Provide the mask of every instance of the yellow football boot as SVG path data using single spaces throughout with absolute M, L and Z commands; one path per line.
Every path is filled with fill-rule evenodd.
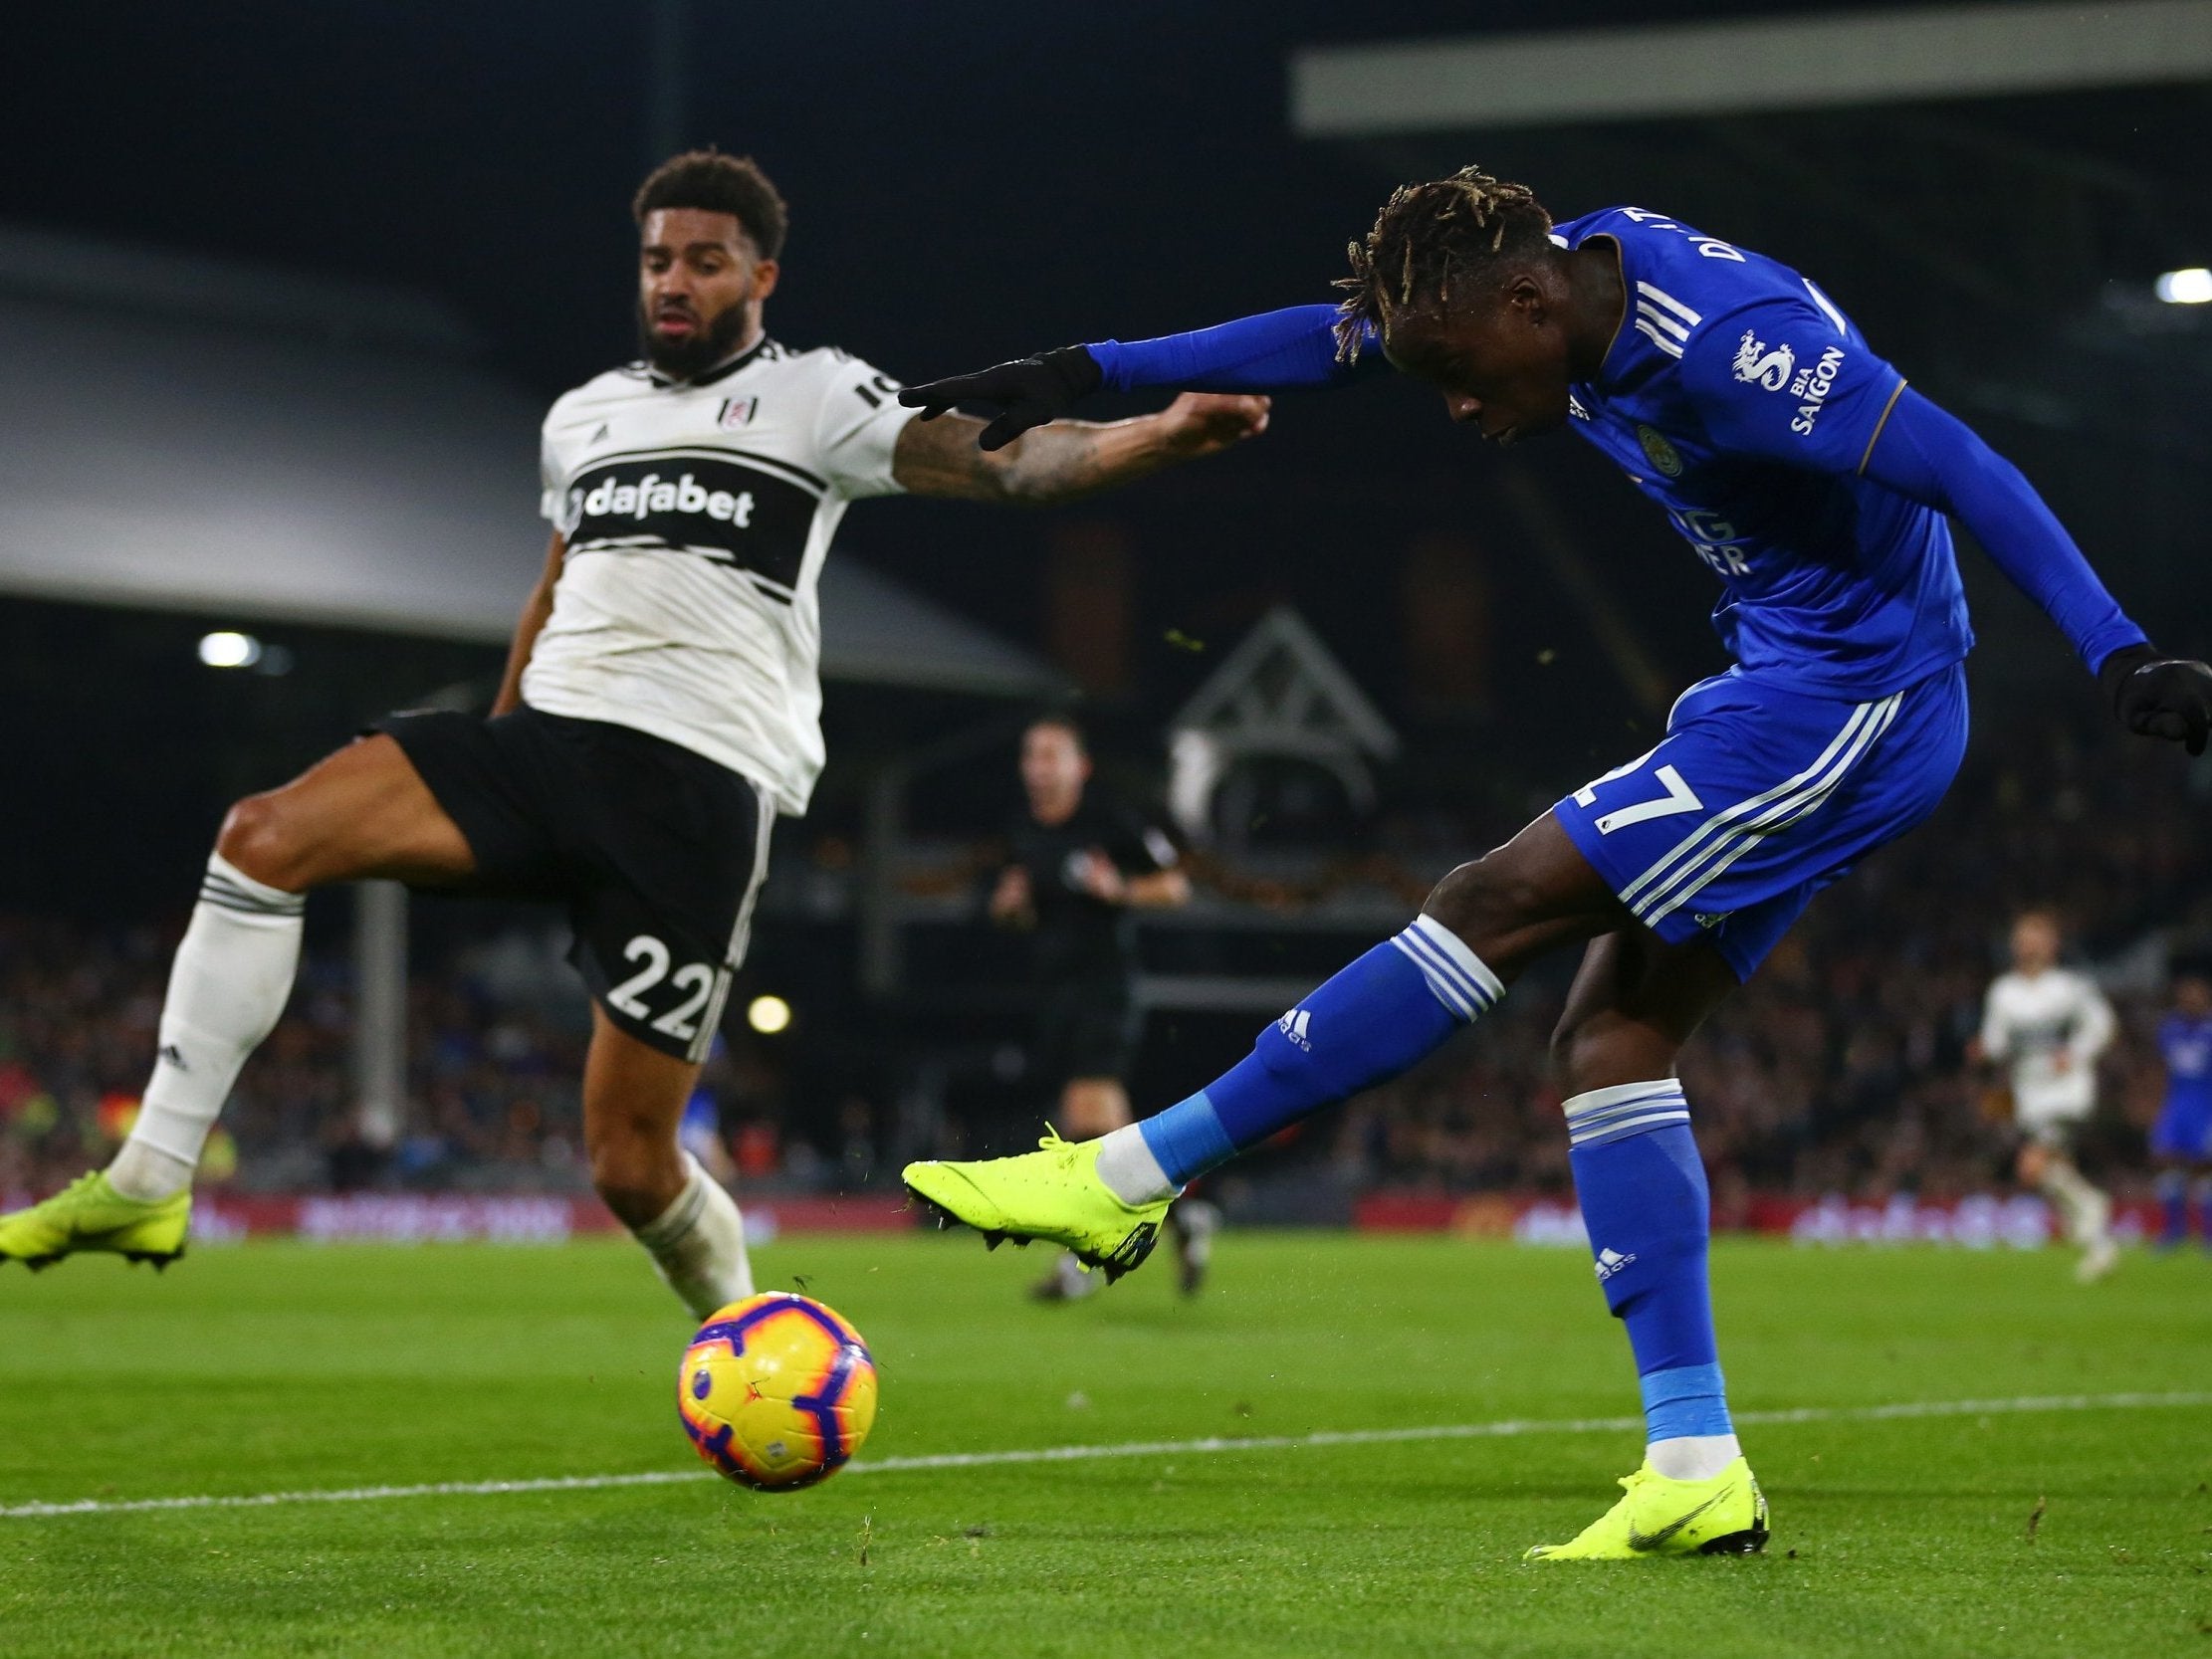
M 1063 1246 L 1087 1266 L 1103 1268 L 1109 1283 L 1141 1264 L 1153 1249 L 1170 1199 L 1132 1206 L 1122 1201 L 1095 1172 L 1101 1141 L 1068 1142 L 1048 1130 L 1036 1152 L 984 1161 L 923 1161 L 907 1164 L 902 1176 L 907 1189 L 943 1220 L 958 1221 L 982 1232 L 991 1248 L 1009 1238 L 1022 1245 L 1039 1240 Z
M 30 1207 L 0 1217 L 0 1262 L 17 1260 L 36 1272 L 68 1255 L 84 1252 L 116 1253 L 133 1262 L 148 1261 L 158 1270 L 184 1254 L 192 1199 L 188 1188 L 156 1202 L 131 1199 L 115 1191 L 103 1170 L 85 1174 L 62 1191 Z
M 1524 1560 L 1614 1560 L 1688 1555 L 1744 1555 L 1762 1552 L 1769 1537 L 1767 1505 L 1746 1460 L 1740 1455 L 1715 1476 L 1701 1481 L 1676 1481 L 1658 1474 L 1648 1463 L 1620 1483 L 1626 1496 L 1570 1543 L 1530 1548 Z

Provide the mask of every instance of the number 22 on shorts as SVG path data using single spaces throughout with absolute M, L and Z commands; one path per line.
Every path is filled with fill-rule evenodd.
M 683 1041 L 697 1036 L 697 1017 L 713 992 L 715 970 L 704 962 L 686 964 L 670 975 L 671 952 L 659 938 L 641 934 L 633 937 L 623 949 L 626 960 L 645 963 L 639 972 L 606 992 L 607 1004 L 632 1018 L 648 1022 L 651 1028 Z M 667 978 L 677 989 L 690 991 L 689 998 L 656 1018 L 641 997 Z

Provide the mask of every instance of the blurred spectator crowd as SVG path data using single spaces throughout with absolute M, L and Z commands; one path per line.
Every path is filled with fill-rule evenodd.
M 1691 1045 L 1682 1071 L 1723 1220 L 1757 1192 L 1880 1199 L 1901 1190 L 1938 1198 L 2002 1187 L 2009 1133 L 1979 1115 L 1980 1083 L 1964 1058 L 2010 915 L 2028 903 L 2056 905 L 2124 1017 L 2087 1162 L 2126 1193 L 2137 1189 L 2160 1082 L 2150 1035 L 2163 1002 L 2168 953 L 2212 938 L 2212 884 L 2201 770 L 2184 778 L 2170 754 L 2098 739 L 1981 753 L 1935 820 L 1823 897 L 1759 974 Z M 207 1159 L 206 1175 L 254 1190 L 303 1190 L 370 1183 L 442 1190 L 579 1190 L 587 1185 L 577 1097 L 588 1014 L 560 956 L 558 931 L 532 924 L 451 952 L 411 986 L 409 1114 L 393 1145 L 360 1145 L 349 1109 L 349 991 L 343 941 L 313 940 L 288 1015 L 246 1071 Z M 49 1189 L 103 1158 L 126 1126 L 152 1052 L 174 931 L 0 916 L 0 1193 Z M 1408 1078 L 1359 1098 L 1300 1150 L 1359 1188 L 1456 1193 L 1495 1190 L 1566 1194 L 1566 1146 L 1545 1054 L 1568 978 L 1564 967 L 1526 979 L 1482 1025 Z M 749 1182 L 803 1188 L 877 1186 L 892 1178 L 888 1128 L 868 1101 L 852 1096 L 810 1117 L 794 1114 L 774 1066 L 744 1042 L 710 1062 L 690 1126 L 726 1173 Z
M 2130 1197 L 2144 1188 L 2144 1135 L 2157 1112 L 2163 1079 L 2152 1038 L 2166 999 L 2168 960 L 2212 938 L 2212 867 L 2202 766 L 2184 776 L 2173 755 L 2097 736 L 2078 744 L 2038 740 L 1978 756 L 1934 820 L 1822 896 L 1766 964 L 1685 1050 L 1681 1073 L 1723 1222 L 1756 1191 L 1882 1201 L 1899 1191 L 1940 1199 L 2004 1186 L 2013 1142 L 2009 1126 L 1983 1117 L 1984 1079 L 1965 1059 L 2012 915 L 2027 906 L 2053 906 L 2067 922 L 2074 960 L 2090 962 L 2122 1018 L 2122 1034 L 2104 1061 L 2101 1110 L 2084 1143 L 2087 1164 Z M 1355 1101 L 1341 1125 L 1334 1152 L 1358 1185 L 1451 1191 L 1506 1189 L 1564 1194 L 1571 1188 L 1557 1093 L 1547 1073 L 1548 1039 L 1565 997 L 1563 975 L 1521 984 L 1476 1030 L 1417 1073 Z
M 539 1188 L 580 1185 L 578 1080 L 585 1035 L 580 1019 L 554 1016 L 524 997 L 499 994 L 498 962 L 462 960 L 451 973 L 413 983 L 409 997 L 411 1114 L 396 1145 L 376 1151 L 356 1144 L 351 1107 L 349 979 L 344 952 L 310 949 L 286 1016 L 246 1068 L 203 1163 L 203 1177 L 271 1191 L 342 1185 L 388 1170 L 404 1180 L 453 1187 Z M 43 1190 L 103 1159 L 129 1122 L 149 1068 L 175 932 L 145 927 L 118 930 L 19 917 L 0 919 L 0 1190 Z

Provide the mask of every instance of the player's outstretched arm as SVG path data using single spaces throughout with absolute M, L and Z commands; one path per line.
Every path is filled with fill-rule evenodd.
M 909 421 L 899 434 L 893 456 L 893 477 L 902 488 L 915 495 L 1006 503 L 1041 505 L 1074 500 L 1125 484 L 1172 465 L 1213 455 L 1266 430 L 1269 400 L 1260 396 L 1188 393 L 1157 414 L 1112 423 L 1056 422 L 1029 430 L 1010 443 L 994 449 L 979 444 L 985 423 L 970 417 Z
M 1273 391 L 1334 385 L 1356 374 L 1363 363 L 1381 362 L 1381 352 L 1340 351 L 1337 307 L 1317 304 L 1261 313 L 1196 331 L 1131 342 L 1109 340 L 1065 347 L 905 389 L 899 398 L 932 422 L 960 403 L 992 406 L 995 416 L 979 435 L 982 449 L 995 452 L 1033 428 L 1061 416 L 1094 391 L 1170 387 L 1226 392 Z M 1373 344 L 1371 330 L 1353 343 Z
M 1906 387 L 1869 451 L 1867 475 L 1953 515 L 1970 530 L 2002 571 L 2057 622 L 2099 680 L 2117 720 L 2136 734 L 2183 742 L 2191 755 L 2202 754 L 2212 733 L 2212 666 L 2159 652 L 2114 601 L 2063 525 L 2022 474 L 1961 421 Z
M 1961 422 L 1906 385 L 1895 369 L 1857 342 L 1845 340 L 1820 350 L 1818 396 L 1780 395 L 1788 376 L 1766 377 L 1741 349 L 1762 340 L 1803 341 L 1837 337 L 1831 322 L 1805 303 L 1778 301 L 1739 311 L 1725 328 L 1706 329 L 1683 359 L 1683 378 L 1711 435 L 1729 450 L 1833 475 L 1860 475 L 1953 516 L 1971 531 L 2000 569 L 2053 619 L 2100 681 L 2116 716 L 2132 732 L 2186 743 L 2191 754 L 2202 753 L 2212 732 L 2212 667 L 2159 653 L 2116 603 L 2072 538 L 2022 474 Z

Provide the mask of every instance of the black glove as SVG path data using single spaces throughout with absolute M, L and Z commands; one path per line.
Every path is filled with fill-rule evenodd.
M 924 420 L 934 419 L 959 403 L 972 401 L 995 406 L 996 414 L 978 439 L 983 451 L 998 451 L 1032 428 L 1059 417 L 1083 397 L 1100 388 L 1103 377 L 1098 364 L 1083 346 L 1061 347 L 1039 355 L 1001 363 L 982 371 L 909 387 L 899 393 L 901 404 L 922 409 Z
M 2183 742 L 2192 756 L 2204 753 L 2212 726 L 2212 669 L 2205 662 L 2165 657 L 2147 643 L 2114 651 L 2100 667 L 2099 680 L 2119 722 L 2136 734 Z

